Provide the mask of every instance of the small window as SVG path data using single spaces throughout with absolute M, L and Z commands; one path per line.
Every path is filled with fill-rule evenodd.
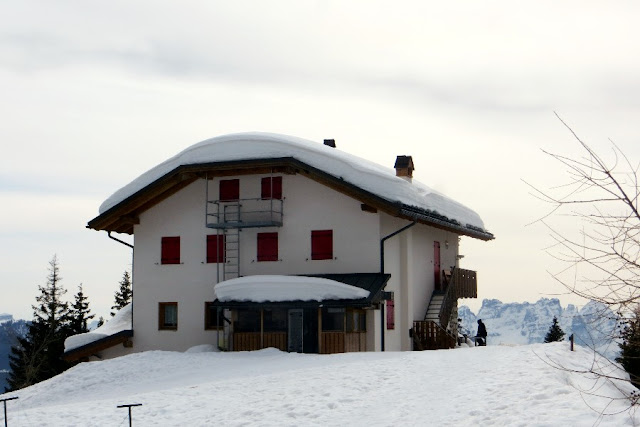
M 263 325 L 264 332 L 286 332 L 288 323 L 288 310 L 286 309 L 277 308 L 269 309 L 268 308 L 263 311 Z
M 161 242 L 161 264 L 180 264 L 180 237 L 179 236 L 175 237 L 162 237 Z
M 229 180 L 221 180 L 219 187 L 220 197 L 220 201 L 235 201 L 239 200 L 239 179 L 233 179 Z
M 205 302 L 205 330 L 213 330 L 222 329 L 224 325 L 224 310 L 221 308 L 215 307 L 212 302 Z
M 237 319 L 234 323 L 234 332 L 260 332 L 261 328 L 261 318 L 259 310 L 249 309 L 238 309 L 236 311 Z
M 270 177 L 262 178 L 261 185 L 261 199 L 282 199 L 282 177 L 278 176 L 279 177 Z
M 278 232 L 270 232 L 268 233 L 257 233 L 257 261 L 278 261 Z
M 333 230 L 313 230 L 311 237 L 311 258 L 314 260 L 318 260 L 333 259 Z
M 347 309 L 347 323 L 346 327 L 347 332 L 366 332 L 366 314 L 365 310 L 361 309 Z
M 345 329 L 345 308 L 331 308 L 323 307 L 322 310 L 322 331 L 327 332 L 334 331 L 338 331 L 343 332 Z
M 178 306 L 177 302 L 160 302 L 159 305 L 159 330 L 177 330 L 178 322 Z
M 224 245 L 225 247 L 225 235 L 207 235 L 207 263 L 225 263 Z

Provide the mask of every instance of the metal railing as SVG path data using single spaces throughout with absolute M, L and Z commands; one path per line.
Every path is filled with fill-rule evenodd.
M 243 228 L 277 226 L 282 226 L 283 222 L 283 200 L 277 199 L 270 199 L 252 198 L 229 201 L 216 200 L 207 201 L 206 214 L 206 226 L 210 228 L 220 229 L 235 228 Z

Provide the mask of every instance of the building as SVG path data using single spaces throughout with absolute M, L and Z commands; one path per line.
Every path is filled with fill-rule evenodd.
M 413 180 L 413 157 L 397 156 L 394 171 L 339 150 L 332 139 L 322 144 L 287 136 L 259 133 L 220 136 L 194 145 L 147 172 L 118 191 L 101 205 L 99 215 L 88 223 L 88 229 L 134 235 L 132 329 L 67 351 L 66 358 L 76 359 L 94 355 L 111 357 L 129 352 L 157 349 L 183 351 L 196 344 L 215 343 L 222 349 L 235 351 L 274 347 L 287 351 L 330 353 L 346 351 L 403 350 L 450 347 L 456 340 L 457 298 L 476 297 L 476 272 L 459 268 L 458 241 L 463 236 L 485 240 L 494 239 L 475 212 Z

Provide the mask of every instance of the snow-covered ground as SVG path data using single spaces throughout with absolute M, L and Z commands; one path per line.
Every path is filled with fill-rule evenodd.
M 607 426 L 637 425 L 640 419 L 622 397 L 633 389 L 626 383 L 595 380 L 573 371 L 593 369 L 593 353 L 582 347 L 571 353 L 566 342 L 517 346 L 496 346 L 420 352 L 357 353 L 330 355 L 287 354 L 273 349 L 252 352 L 230 353 L 207 352 L 206 346 L 184 353 L 158 351 L 134 354 L 102 362 L 83 363 L 53 379 L 2 397 L 20 396 L 18 400 L 8 402 L 9 426 L 128 426 L 127 410 L 116 405 L 140 403 L 144 406 L 133 408 L 133 425 L 138 426 L 261 426 L 265 425 L 380 426 L 454 425 L 591 426 L 598 422 Z M 615 414 L 601 417 L 599 411 Z M 556 369 L 553 364 L 562 365 L 565 369 Z

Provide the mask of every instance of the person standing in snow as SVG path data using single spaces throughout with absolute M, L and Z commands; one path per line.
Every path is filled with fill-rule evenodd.
M 486 346 L 486 343 L 487 331 L 485 326 L 481 319 L 478 319 L 477 324 L 478 322 L 478 327 L 476 337 L 476 344 L 482 346 Z

